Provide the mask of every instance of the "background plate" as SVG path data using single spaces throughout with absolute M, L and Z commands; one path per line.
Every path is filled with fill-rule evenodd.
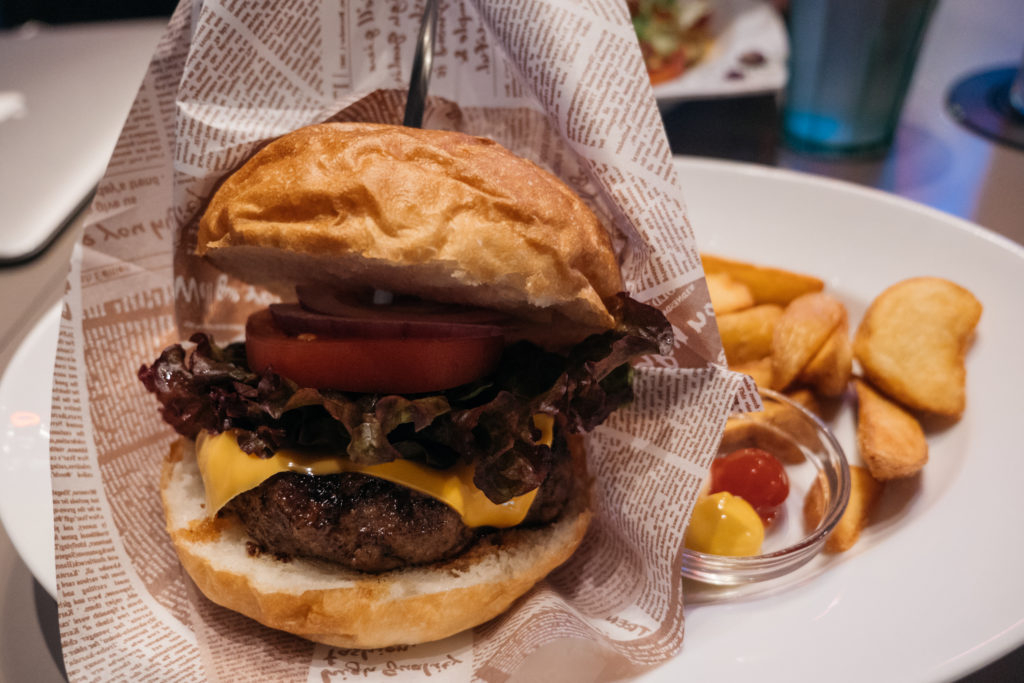
M 654 86 L 654 93 L 659 102 L 666 103 L 679 100 L 730 97 L 776 92 L 784 87 L 787 77 L 788 39 L 785 25 L 778 13 L 772 6 L 762 0 L 717 0 L 714 4 L 711 28 L 714 39 L 705 57 L 676 79 Z M 761 53 L 765 62 L 756 66 L 744 66 L 740 59 L 745 53 Z M 731 72 L 742 77 L 730 77 Z

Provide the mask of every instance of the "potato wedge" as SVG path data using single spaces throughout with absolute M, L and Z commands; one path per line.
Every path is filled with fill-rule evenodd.
M 775 327 L 783 314 L 782 307 L 772 304 L 767 304 L 717 316 L 717 322 L 725 354 L 730 365 L 740 364 L 766 357 L 770 354 Z
M 825 545 L 825 551 L 836 553 L 848 550 L 856 543 L 862 530 L 867 524 L 883 488 L 883 484 L 872 478 L 870 473 L 865 467 L 850 465 L 851 487 L 849 501 L 841 518 L 827 538 Z M 827 503 L 825 496 L 826 486 L 821 474 L 805 496 L 803 509 L 805 528 L 810 532 L 820 524 L 824 516 Z
M 818 352 L 833 333 L 847 317 L 845 306 L 832 296 L 820 292 L 800 296 L 787 306 L 774 328 L 771 346 L 772 366 L 772 388 L 781 391 L 789 387 Z
M 751 376 L 757 385 L 766 388 L 770 388 L 771 384 L 771 361 L 770 356 L 737 364 L 731 364 L 729 369 Z
M 827 490 L 828 491 L 827 481 L 824 473 L 819 471 L 814 482 L 808 489 L 804 499 L 802 511 L 805 532 L 809 534 L 818 528 L 824 519 L 828 502 Z
M 782 403 L 772 401 L 766 402 L 763 412 L 756 414 L 757 418 L 775 427 L 783 433 L 790 435 L 796 442 L 806 444 L 814 444 L 818 442 L 818 433 L 815 425 L 796 409 Z M 819 408 L 816 400 L 811 392 L 804 390 L 787 394 L 787 397 L 817 416 Z
M 832 333 L 821 348 L 804 368 L 799 373 L 797 381 L 813 386 L 822 396 L 835 397 L 842 395 L 848 385 L 852 372 L 852 364 L 853 354 L 848 323 L 845 316 L 840 324 Z
M 734 417 L 727 421 L 720 447 L 720 451 L 727 452 L 749 447 L 757 447 L 769 452 L 784 463 L 795 464 L 805 461 L 805 455 L 791 437 L 768 420 L 762 418 L 761 414 Z
M 757 304 L 770 303 L 784 306 L 796 298 L 804 294 L 821 291 L 824 287 L 824 282 L 818 278 L 777 268 L 762 266 L 703 253 L 701 257 L 706 274 L 725 273 L 748 287 Z
M 705 275 L 711 301 L 717 315 L 745 309 L 754 306 L 753 296 L 748 287 L 725 272 Z
M 815 415 L 821 418 L 821 406 L 816 395 L 810 390 L 806 388 L 798 388 L 786 392 L 786 396 L 791 400 L 809 411 Z
M 966 383 L 965 356 L 968 345 L 982 313 L 982 305 L 968 290 L 948 280 L 935 277 L 917 277 L 900 282 L 885 290 L 872 302 L 857 330 L 853 342 L 854 353 L 869 381 L 884 393 L 908 408 L 948 417 L 957 417 L 964 411 L 966 400 Z
M 916 418 L 897 404 L 884 397 L 862 380 L 854 380 L 858 402 L 857 415 L 857 439 L 858 449 L 873 478 L 880 481 L 913 476 L 928 462 L 928 446 L 923 429 Z

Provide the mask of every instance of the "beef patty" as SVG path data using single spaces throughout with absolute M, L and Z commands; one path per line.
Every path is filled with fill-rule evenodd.
M 363 572 L 379 572 L 451 558 L 460 553 L 485 530 L 467 527 L 456 512 L 441 501 L 399 485 L 367 475 L 352 473 L 313 476 L 294 472 L 284 472 L 273 476 L 254 489 L 238 495 L 226 507 L 224 511 L 235 514 L 262 551 L 281 555 L 320 558 Z M 572 493 L 574 485 L 572 467 L 569 457 L 558 457 L 532 505 L 524 524 L 542 524 L 556 519 Z

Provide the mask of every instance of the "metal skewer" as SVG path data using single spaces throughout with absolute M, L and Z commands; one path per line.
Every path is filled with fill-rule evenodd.
M 438 0 L 426 0 L 411 71 L 410 82 L 404 114 L 403 126 L 421 128 L 432 67 L 434 45 L 438 16 Z M 373 304 L 384 306 L 391 304 L 393 300 L 393 292 L 375 288 L 373 295 Z
M 421 128 L 432 66 L 435 38 L 438 20 L 438 0 L 426 0 L 411 71 L 409 90 L 404 115 L 403 126 Z

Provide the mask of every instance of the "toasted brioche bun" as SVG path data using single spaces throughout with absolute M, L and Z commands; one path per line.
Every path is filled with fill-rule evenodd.
M 164 464 L 161 489 L 168 530 L 182 564 L 203 594 L 214 602 L 269 626 L 318 642 L 340 647 L 368 648 L 433 641 L 465 630 L 497 616 L 573 553 L 582 540 L 590 519 L 588 487 L 581 483 L 558 521 L 543 527 L 497 531 L 454 560 L 374 575 L 355 572 L 327 562 L 298 558 L 283 560 L 268 554 L 251 555 L 246 548 L 250 540 L 241 526 L 232 517 L 206 518 L 204 489 L 196 462 L 193 442 L 182 438 L 174 443 Z M 574 463 L 582 463 L 581 445 L 574 443 Z
M 297 283 L 326 284 L 337 288 L 369 286 L 430 299 L 498 309 L 534 319 L 549 311 L 585 326 L 607 328 L 615 324 L 603 301 L 622 290 L 621 274 L 607 234 L 592 211 L 555 176 L 492 141 L 459 133 L 366 123 L 329 123 L 306 127 L 272 141 L 222 183 L 200 221 L 196 251 L 226 273 L 266 287 L 288 299 Z

